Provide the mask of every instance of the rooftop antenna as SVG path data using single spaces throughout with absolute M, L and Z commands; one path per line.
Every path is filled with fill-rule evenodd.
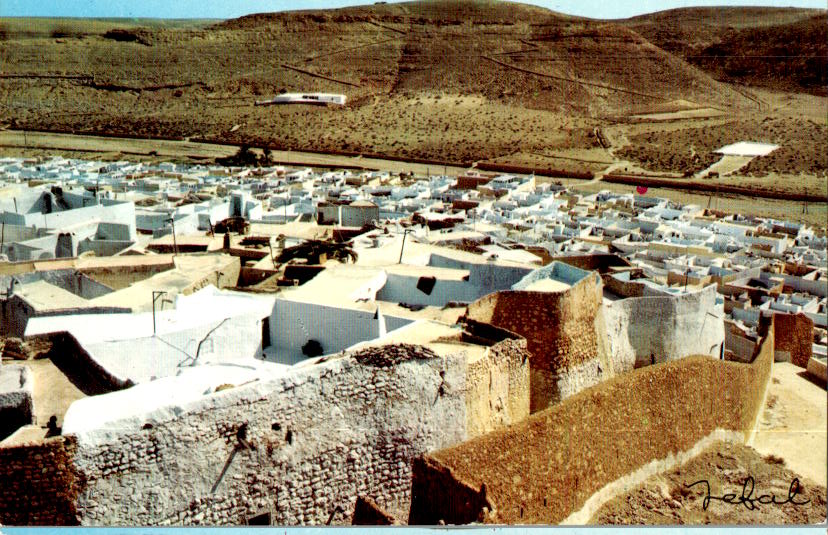
M 412 233 L 412 229 L 405 228 L 403 234 L 403 239 L 398 263 L 400 264 L 402 263 L 404 247 L 405 243 L 406 237 L 411 231 Z
M 153 291 L 152 294 L 153 330 L 153 337 L 156 333 L 156 316 L 155 314 L 156 308 L 155 306 L 158 298 L 168 293 L 165 291 Z M 162 303 L 163 306 L 163 300 Z

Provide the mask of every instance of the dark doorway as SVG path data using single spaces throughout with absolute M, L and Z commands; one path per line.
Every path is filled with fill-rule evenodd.
M 271 346 L 270 327 L 269 317 L 267 317 L 262 320 L 262 348 L 263 350 Z

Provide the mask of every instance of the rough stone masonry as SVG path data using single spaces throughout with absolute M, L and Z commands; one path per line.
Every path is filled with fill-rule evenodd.
M 367 497 L 394 514 L 404 516 L 410 500 L 411 460 L 418 455 L 458 443 L 489 430 L 522 420 L 528 414 L 529 398 L 528 354 L 525 339 L 513 338 L 482 348 L 484 355 L 471 360 L 460 343 L 456 353 L 439 357 L 423 346 L 402 345 L 364 350 L 292 371 L 290 375 L 215 392 L 189 404 L 146 415 L 145 423 L 117 422 L 107 428 L 79 434 L 72 464 L 82 485 L 75 502 L 77 522 L 83 525 L 214 525 L 243 524 L 252 517 L 266 512 L 275 524 L 349 523 L 358 496 Z M 490 407 L 484 421 L 470 413 L 477 405 Z M 510 379 L 492 382 L 489 377 L 502 374 Z M 489 366 L 493 373 L 481 373 Z

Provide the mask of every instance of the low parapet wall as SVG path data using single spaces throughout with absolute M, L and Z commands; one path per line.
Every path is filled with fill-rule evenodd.
M 762 407 L 774 357 L 773 326 L 765 324 L 766 334 L 751 364 L 720 361 L 704 357 L 692 357 L 650 366 L 624 374 L 579 393 L 544 411 L 534 414 L 521 423 L 485 435 L 451 448 L 431 453 L 414 463 L 411 505 L 409 524 L 436 524 L 442 521 L 463 523 L 478 519 L 488 523 L 559 523 L 583 507 L 589 498 L 607 485 L 651 462 L 688 450 L 718 429 L 735 432 L 746 438 L 752 434 Z

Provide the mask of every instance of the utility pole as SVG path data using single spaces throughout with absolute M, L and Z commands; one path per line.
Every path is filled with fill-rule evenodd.
M 413 232 L 409 229 L 404 229 L 403 238 L 400 255 L 398 263 L 400 264 L 402 263 L 404 247 L 407 234 L 411 232 Z

